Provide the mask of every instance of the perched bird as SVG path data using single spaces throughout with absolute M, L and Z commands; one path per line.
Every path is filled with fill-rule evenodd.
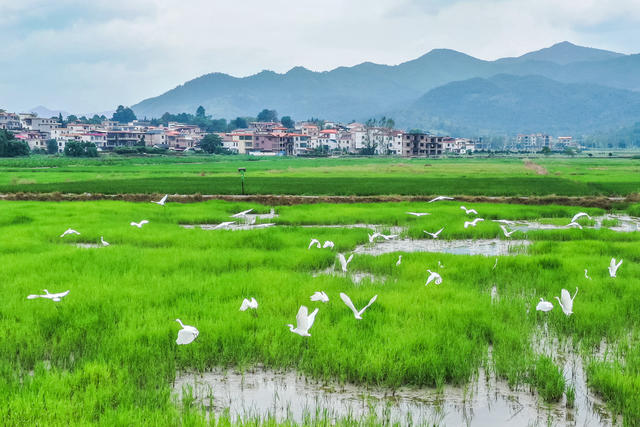
M 546 301 L 542 298 L 540 298 L 540 302 L 537 304 L 536 309 L 538 311 L 548 312 L 552 310 L 554 305 L 550 302 Z
M 230 225 L 235 223 L 235 221 L 227 221 L 219 224 L 212 228 L 214 229 L 211 230 L 216 230 L 222 228 L 224 228 Z
M 429 235 L 434 239 L 437 239 L 440 233 L 443 231 L 444 227 L 443 227 L 434 233 L 427 232 L 426 230 L 423 230 L 423 232 Z
M 615 258 L 612 258 L 610 264 L 610 266 L 608 268 L 610 276 L 610 277 L 615 278 L 618 269 L 621 265 L 623 261 L 622 258 L 616 265 L 616 261 Z
M 465 229 L 471 226 L 475 227 L 478 223 L 484 221 L 484 219 L 482 218 L 476 218 L 472 221 L 465 221 L 464 223 L 464 227 Z
M 479 213 L 474 209 L 468 209 L 464 206 L 460 206 L 460 209 L 464 210 L 467 215 L 469 214 L 473 214 L 477 215 Z
M 329 301 L 329 297 L 327 295 L 324 291 L 319 291 L 321 292 L 315 292 L 310 298 L 311 301 L 319 301 L 325 303 L 327 303 Z
M 251 300 L 246 299 L 243 299 L 241 306 L 239 310 L 241 311 L 245 311 L 250 308 L 251 309 L 257 309 L 258 307 L 258 303 L 255 298 L 252 297 Z
M 502 230 L 504 234 L 507 238 L 510 238 L 512 234 L 519 230 L 513 230 L 509 232 L 504 225 L 500 225 L 500 227 Z
M 69 234 L 74 234 L 79 235 L 81 234 L 77 231 L 73 229 L 70 228 L 65 231 L 64 232 L 64 233 L 60 235 L 61 238 Z
M 164 206 L 167 200 L 168 196 L 168 195 L 164 194 L 166 195 L 160 199 L 162 200 L 157 201 L 153 201 L 151 202 L 159 205 L 161 206 Z
M 134 222 L 129 223 L 131 224 L 129 225 L 134 226 L 138 228 L 142 228 L 142 226 L 150 222 L 147 220 L 143 220 L 138 223 Z
M 312 326 L 314 322 L 319 309 L 317 307 L 309 316 L 308 312 L 308 308 L 302 304 L 296 316 L 296 320 L 297 324 L 294 329 L 294 325 L 290 324 L 286 325 L 290 328 L 290 331 L 299 335 L 304 336 L 312 336 L 309 334 L 309 330 Z
M 308 249 L 315 245 L 317 248 L 321 248 L 321 244 L 320 241 L 314 238 L 312 239 L 311 240 L 309 246 L 308 244 Z
M 189 344 L 195 340 L 199 336 L 199 332 L 194 326 L 184 325 L 180 319 L 176 319 L 176 323 L 177 321 L 182 327 L 182 329 L 178 331 L 178 336 L 176 342 L 179 345 Z
M 253 209 L 249 209 L 235 214 L 230 216 L 233 218 L 239 218 L 245 216 L 252 211 L 253 211 Z
M 426 215 L 430 215 L 430 213 L 420 212 L 406 212 L 407 214 L 412 215 L 418 217 L 424 216 Z
M 589 219 L 591 219 L 591 218 L 588 214 L 584 212 L 580 212 L 572 217 L 571 223 L 573 223 L 577 221 L 580 218 L 584 216 L 585 216 Z
M 426 286 L 432 282 L 432 281 L 437 285 L 441 284 L 442 282 L 442 278 L 439 274 L 428 269 L 427 270 L 430 274 L 425 285 Z
M 103 239 L 103 236 L 101 236 L 101 244 L 106 247 L 107 246 L 111 245 Z
M 565 315 L 569 316 L 574 313 L 572 312 L 573 305 L 573 301 L 578 292 L 578 288 L 576 288 L 576 292 L 572 298 L 569 293 L 566 289 L 561 289 L 561 298 L 555 297 L 558 301 Z
M 376 301 L 377 297 L 377 295 L 375 295 L 371 298 L 369 302 L 365 307 L 358 311 L 355 307 L 350 298 L 344 293 L 340 293 L 340 297 L 347 306 L 348 307 L 352 310 L 356 319 L 361 320 L 363 314 L 369 306 L 370 306 Z
M 344 256 L 342 253 L 338 254 L 339 261 L 341 265 L 343 273 L 347 271 L 348 264 L 352 261 L 354 255 L 352 253 L 347 260 Z
M 52 300 L 53 301 L 58 302 L 70 292 L 69 290 L 59 293 L 53 293 L 55 294 L 49 293 L 48 289 L 44 289 L 42 290 L 46 293 L 43 295 L 36 295 L 32 294 L 27 296 L 27 299 L 43 298 Z
M 453 198 L 451 197 L 443 196 L 439 196 L 427 202 L 430 203 L 442 200 L 453 200 Z
M 332 241 L 325 241 L 323 245 L 322 244 L 322 248 L 334 248 L 334 242 Z
M 396 266 L 400 266 L 402 261 L 402 255 L 399 255 L 398 259 L 396 263 Z
M 584 271 L 585 278 L 591 280 L 591 279 L 588 275 L 588 271 L 586 268 Z
M 576 222 L 572 222 L 570 223 L 566 226 L 567 228 L 570 227 L 574 227 L 580 229 L 584 228 L 578 223 Z

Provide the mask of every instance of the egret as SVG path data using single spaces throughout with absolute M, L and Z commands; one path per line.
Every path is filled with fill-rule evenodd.
M 60 235 L 61 238 L 69 234 L 74 234 L 79 235 L 81 234 L 77 231 L 73 229 L 70 228 L 65 231 L 64 232 L 64 233 Z
M 618 269 L 621 265 L 623 261 L 622 258 L 616 265 L 616 261 L 615 258 L 612 258 L 610 264 L 610 266 L 608 268 L 610 276 L 610 277 L 615 278 Z
M 548 312 L 552 310 L 554 305 L 550 302 L 546 301 L 542 298 L 540 298 L 540 302 L 537 304 L 536 309 L 538 311 Z
M 321 248 L 321 244 L 320 241 L 314 238 L 313 238 L 308 246 L 308 249 L 315 245 L 317 248 Z
M 107 246 L 111 245 L 103 239 L 103 236 L 101 236 L 101 244 L 106 247 Z
M 396 263 L 396 266 L 400 266 L 402 261 L 402 255 L 399 255 L 398 259 Z
M 343 273 L 344 272 L 346 272 L 348 264 L 350 263 L 353 258 L 353 256 L 355 255 L 351 254 L 348 259 L 345 259 L 344 255 L 340 253 L 341 254 L 338 254 L 339 261 L 341 265 Z
M 327 303 L 329 301 L 329 297 L 327 295 L 324 291 L 318 291 L 314 293 L 310 298 L 311 301 L 319 301 L 325 303 Z
M 246 216 L 246 214 L 247 214 L 254 210 L 253 209 L 249 209 L 235 214 L 230 216 L 233 218 L 238 218 Z
M 335 246 L 333 241 L 325 241 L 323 245 L 322 244 L 322 248 L 334 248 L 334 246 Z
M 250 308 L 250 309 L 254 309 L 254 310 L 258 308 L 258 303 L 254 297 L 252 297 L 251 300 L 245 298 L 242 302 L 241 306 L 239 310 L 241 311 L 245 311 Z
M 356 319 L 361 320 L 362 316 L 366 309 L 370 306 L 376 301 L 377 297 L 377 294 L 372 297 L 367 305 L 359 311 L 357 310 L 349 297 L 344 293 L 340 293 L 340 297 L 347 306 L 348 307 L 352 310 Z
M 378 232 L 374 232 L 374 233 L 370 235 L 368 233 L 369 242 L 371 243 L 378 237 L 382 236 L 382 234 Z
M 182 326 L 182 330 L 178 331 L 178 336 L 176 342 L 179 345 L 183 345 L 188 344 L 194 341 L 199 335 L 199 331 L 194 326 L 184 325 L 180 319 L 175 320 Z
M 443 231 L 444 227 L 443 227 L 434 233 L 427 232 L 426 230 L 423 230 L 423 232 L 429 235 L 434 239 L 436 239 L 440 236 L 438 235 Z
M 290 324 L 286 325 L 290 328 L 290 331 L 299 335 L 304 336 L 312 336 L 309 334 L 309 330 L 312 326 L 314 322 L 319 309 L 317 307 L 309 316 L 308 312 L 308 308 L 302 304 L 296 316 L 296 320 L 297 324 L 294 329 L 294 325 Z
M 591 280 L 591 279 L 588 275 L 588 271 L 586 268 L 584 271 L 585 278 L 589 280 Z
M 460 209 L 464 210 L 467 215 L 469 214 L 473 214 L 477 215 L 479 213 L 474 209 L 468 209 L 464 206 L 460 206 Z
M 493 265 L 492 270 L 496 270 L 495 269 L 497 266 L 498 262 L 498 258 L 496 258 L 495 260 L 494 267 Z
M 451 197 L 443 196 L 439 196 L 427 202 L 430 203 L 442 200 L 453 200 L 453 198 Z
M 580 218 L 584 216 L 585 216 L 589 219 L 591 219 L 591 218 L 588 214 L 584 212 L 580 212 L 572 217 L 571 223 L 573 223 Z
M 406 212 L 407 214 L 412 215 L 418 217 L 424 216 L 426 215 L 430 215 L 430 213 L 422 212 Z
M 578 288 L 576 286 L 576 292 L 572 298 L 569 293 L 566 289 L 561 289 L 561 298 L 555 297 L 558 301 L 565 315 L 570 316 L 572 313 L 573 301 L 578 292 Z
M 69 290 L 59 293 L 53 293 L 55 294 L 49 293 L 48 289 L 44 289 L 42 290 L 46 293 L 43 295 L 28 295 L 27 298 L 28 299 L 42 298 L 49 299 L 53 301 L 58 302 L 70 292 Z
M 377 233 L 378 237 L 382 237 L 385 240 L 389 240 L 394 238 L 398 236 L 397 234 L 387 235 L 381 233 Z
M 504 234 L 507 238 L 510 238 L 512 234 L 519 230 L 516 230 L 508 231 L 504 225 L 500 225 L 500 227 L 502 230 Z
M 465 221 L 464 223 L 464 227 L 465 229 L 471 226 L 475 227 L 478 223 L 484 221 L 484 219 L 482 218 L 476 218 L 472 221 Z
M 162 199 L 158 201 L 153 201 L 151 202 L 157 204 L 161 206 L 165 206 L 166 200 L 167 202 L 168 195 L 166 194 L 165 193 L 164 197 L 160 198 Z
M 219 224 L 212 228 L 214 229 L 211 230 L 215 230 L 227 227 L 228 226 L 235 223 L 235 221 L 227 221 Z
M 142 228 L 142 226 L 150 222 L 147 220 L 143 220 L 138 223 L 134 222 L 129 223 L 131 224 L 129 225 L 134 226 L 138 228 Z
M 572 222 L 570 223 L 566 226 L 567 228 L 572 227 L 574 227 L 580 229 L 584 228 L 578 223 L 576 222 Z
M 430 274 L 425 285 L 426 286 L 433 281 L 436 285 L 438 285 L 442 283 L 442 278 L 439 274 L 428 269 L 427 270 Z

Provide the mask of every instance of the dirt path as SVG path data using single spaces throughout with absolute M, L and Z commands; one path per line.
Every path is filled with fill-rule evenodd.
M 524 161 L 524 165 L 525 169 L 531 170 L 535 172 L 539 175 L 548 175 L 548 170 L 542 166 L 529 160 L 525 159 Z

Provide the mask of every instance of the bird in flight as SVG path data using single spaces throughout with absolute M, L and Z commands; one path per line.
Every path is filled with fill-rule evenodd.
M 258 303 L 255 298 L 252 297 L 251 300 L 245 298 L 242 302 L 241 306 L 239 310 L 241 311 L 245 311 L 248 309 L 254 309 L 254 310 L 258 308 Z
M 194 341 L 198 337 L 199 333 L 198 329 L 193 326 L 184 325 L 180 319 L 175 319 L 182 327 L 182 329 L 178 331 L 178 336 L 176 342 L 179 345 L 183 345 L 188 344 Z
M 325 241 L 323 245 L 322 244 L 322 248 L 334 248 L 334 246 L 335 246 L 333 241 Z
M 320 241 L 314 238 L 312 238 L 308 246 L 308 249 L 315 245 L 317 248 L 321 248 L 321 244 Z
M 239 218 L 245 216 L 252 211 L 253 211 L 253 209 L 249 209 L 235 214 L 230 216 L 233 218 Z
M 429 235 L 434 239 L 437 239 L 442 231 L 443 231 L 444 227 L 443 227 L 434 233 L 429 232 L 425 230 L 423 230 L 423 232 Z
M 314 322 L 319 309 L 317 308 L 310 314 L 308 314 L 308 308 L 302 304 L 296 316 L 296 320 L 297 324 L 294 329 L 294 325 L 290 324 L 286 325 L 290 328 L 290 331 L 297 334 L 301 336 L 312 336 L 309 334 L 309 330 L 312 326 Z
M 44 289 L 42 290 L 46 293 L 42 295 L 31 294 L 33 295 L 27 295 L 27 299 L 43 298 L 52 300 L 53 301 L 58 302 L 70 292 L 69 290 L 59 293 L 49 293 L 48 289 Z
M 61 238 L 67 235 L 72 234 L 80 235 L 81 234 L 77 231 L 73 229 L 69 228 L 60 235 Z
M 576 222 L 572 222 L 570 223 L 566 226 L 567 228 L 572 227 L 574 227 L 580 229 L 584 228 L 578 223 Z
M 616 259 L 612 258 L 610 262 L 610 266 L 608 268 L 610 276 L 610 277 L 615 278 L 617 273 L 617 271 L 623 262 L 622 258 L 616 265 Z
M 151 202 L 157 204 L 161 206 L 165 206 L 166 200 L 167 202 L 168 195 L 166 194 L 158 201 L 153 201 Z
M 510 238 L 513 233 L 517 231 L 517 230 L 508 231 L 504 225 L 500 225 L 500 227 L 502 230 L 504 234 L 507 238 Z
M 578 288 L 576 286 L 576 292 L 572 298 L 569 293 L 566 289 L 561 289 L 561 298 L 555 297 L 558 301 L 565 315 L 569 316 L 574 313 L 572 312 L 573 305 L 573 301 L 578 292 Z
M 214 229 L 211 230 L 215 230 L 227 227 L 228 226 L 235 223 L 235 221 L 227 221 L 219 224 L 212 228 Z
M 324 291 L 319 291 L 321 292 L 315 292 L 310 298 L 311 301 L 319 301 L 325 303 L 327 303 L 329 301 L 329 297 L 327 295 Z
M 134 222 L 129 223 L 131 224 L 129 225 L 134 226 L 138 228 L 142 228 L 142 226 L 150 222 L 147 220 L 143 220 L 138 223 Z
M 441 284 L 442 282 L 442 277 L 437 272 L 433 272 L 429 269 L 427 270 L 430 274 L 425 285 L 426 286 L 432 282 L 433 282 L 437 285 Z
M 472 214 L 478 215 L 477 214 L 479 213 L 474 209 L 468 209 L 464 206 L 460 206 L 460 209 L 464 210 L 467 215 Z
M 426 215 L 430 215 L 430 213 L 420 212 L 406 212 L 407 214 L 412 215 L 418 217 L 424 216 Z
M 465 229 L 469 227 L 470 226 L 474 227 L 480 222 L 484 221 L 484 219 L 482 218 L 476 218 L 472 221 L 465 221 L 464 223 L 464 227 Z
M 344 255 L 340 253 L 341 254 L 338 254 L 339 261 L 341 265 L 342 271 L 345 272 L 347 271 L 348 264 L 350 263 L 353 258 L 353 256 L 355 255 L 351 254 L 348 259 L 345 259 Z
M 368 304 L 360 310 L 358 311 L 355 307 L 350 298 L 344 293 L 340 293 L 340 297 L 347 306 L 348 307 L 352 310 L 356 319 L 361 320 L 363 314 L 369 306 L 371 306 L 376 300 L 378 295 L 374 295 L 370 300 Z
M 588 214 L 584 212 L 580 212 L 572 217 L 571 223 L 577 222 L 576 221 L 580 218 L 585 216 L 589 219 L 591 219 L 591 218 Z
M 430 203 L 442 200 L 455 200 L 451 197 L 443 196 L 439 196 L 427 202 Z

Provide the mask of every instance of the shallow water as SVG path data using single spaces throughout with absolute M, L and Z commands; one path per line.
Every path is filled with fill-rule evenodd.
M 218 227 L 219 224 L 200 224 L 196 225 L 192 224 L 181 224 L 181 227 L 188 229 L 192 229 L 197 227 L 206 230 L 247 230 L 260 229 L 272 227 L 276 225 L 275 223 L 253 224 L 241 223 L 228 224 L 222 227 Z
M 592 226 L 583 226 L 583 229 L 597 229 L 606 228 L 618 232 L 629 232 L 640 231 L 640 218 L 622 214 L 607 214 L 602 216 L 593 217 L 595 224 Z M 535 221 L 513 221 L 513 224 L 507 228 L 518 230 L 524 232 L 532 230 L 556 230 L 569 229 L 573 228 L 566 225 L 545 224 Z M 618 225 L 609 227 L 602 225 L 603 220 L 618 220 Z
M 76 243 L 75 245 L 76 247 L 88 249 L 89 248 L 100 248 L 105 247 L 101 244 L 89 243 Z
M 475 240 L 471 239 L 453 240 L 425 239 L 416 240 L 406 239 L 398 239 L 377 242 L 374 244 L 367 244 L 356 247 L 354 253 L 374 255 L 378 255 L 395 252 L 430 252 L 445 253 L 461 255 L 479 255 L 490 256 L 513 255 L 525 252 L 526 248 L 532 242 L 524 240 L 479 239 Z

